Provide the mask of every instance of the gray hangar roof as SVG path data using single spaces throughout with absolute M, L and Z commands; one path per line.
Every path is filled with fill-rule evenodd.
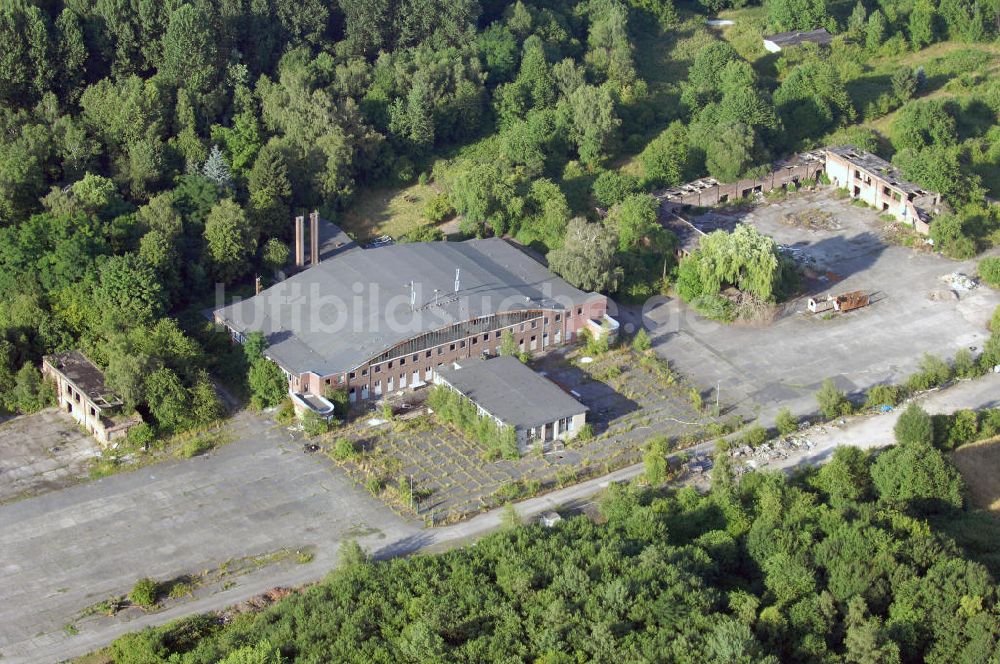
M 348 251 L 301 272 L 251 298 L 215 310 L 215 318 L 239 333 L 262 332 L 270 344 L 265 354 L 291 373 L 312 372 L 323 376 L 350 370 L 408 339 L 458 323 L 506 311 L 529 309 L 564 309 L 600 296 L 580 291 L 549 272 L 544 266 L 499 237 L 461 242 L 406 243 L 371 249 Z
M 565 392 L 550 380 L 538 374 L 514 357 L 501 356 L 486 360 L 470 360 L 456 368 L 441 367 L 437 373 L 446 382 L 502 422 L 520 428 L 531 428 L 586 412 L 588 408 Z

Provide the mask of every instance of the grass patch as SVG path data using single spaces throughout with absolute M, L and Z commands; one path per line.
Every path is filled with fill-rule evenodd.
M 406 187 L 394 186 L 373 188 L 360 192 L 353 204 L 338 221 L 345 231 L 362 243 L 386 234 L 396 239 L 428 223 L 423 214 L 428 201 L 441 192 L 441 188 L 435 185 L 417 183 Z

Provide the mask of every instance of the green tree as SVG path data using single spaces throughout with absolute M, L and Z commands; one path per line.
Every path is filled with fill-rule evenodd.
M 264 357 L 260 357 L 251 364 L 248 375 L 248 382 L 251 394 L 251 404 L 258 410 L 278 405 L 288 395 L 288 381 L 278 365 Z
M 691 162 L 688 133 L 685 125 L 679 121 L 675 121 L 648 144 L 639 157 L 643 165 L 646 180 L 657 186 L 672 186 L 688 181 L 693 173 Z
M 835 506 L 842 506 L 870 499 L 873 490 L 867 454 L 861 449 L 851 446 L 837 446 L 829 462 L 821 466 L 814 479 L 814 485 L 828 496 L 831 504 Z
M 518 356 L 518 346 L 514 337 L 510 329 L 505 329 L 501 334 L 501 342 L 499 350 L 500 354 L 506 356 Z
M 105 372 L 105 379 L 107 384 L 116 394 L 122 398 L 126 410 L 132 410 L 145 401 L 146 393 L 145 379 L 157 366 L 153 359 L 147 355 L 125 345 L 112 344 L 108 353 L 108 362 Z
M 717 126 L 713 135 L 706 146 L 706 163 L 709 173 L 714 177 L 723 182 L 734 182 L 747 171 L 753 163 L 754 133 L 749 127 L 741 123 L 731 123 Z
M 46 91 L 55 72 L 50 63 L 49 38 L 45 16 L 39 7 L 23 0 L 13 0 L 0 6 L 0 101 L 5 108 L 15 109 L 29 107 Z
M 645 353 L 651 349 L 651 341 L 649 336 L 644 327 L 640 327 L 640 328 L 632 340 L 632 349 L 638 353 Z
M 933 0 L 916 0 L 909 16 L 908 29 L 911 47 L 915 50 L 919 50 L 936 41 L 935 29 L 936 9 Z
M 145 382 L 145 401 L 159 429 L 169 432 L 177 432 L 185 429 L 191 424 L 191 405 L 189 395 L 176 373 L 169 368 L 164 367 L 154 371 L 147 376 Z
M 279 649 L 272 646 L 267 640 L 263 640 L 254 645 L 250 645 L 239 648 L 228 654 L 219 664 L 283 664 L 284 660 Z
M 91 321 L 95 326 L 99 322 L 109 329 L 126 329 L 147 324 L 163 313 L 165 304 L 163 291 L 156 274 L 151 267 L 135 254 L 128 253 L 109 258 L 100 266 L 98 283 L 93 293 L 93 299 L 101 317 L 101 321 Z
M 885 40 L 887 30 L 887 26 L 885 16 L 880 9 L 875 9 L 868 17 L 865 33 L 865 45 L 869 51 L 877 51 Z
M 603 205 L 609 207 L 621 202 L 630 195 L 639 193 L 642 189 L 640 180 L 632 176 L 623 174 L 614 170 L 608 170 L 600 173 L 594 181 L 592 187 L 593 194 L 597 201 Z
M 598 88 L 585 84 L 573 92 L 567 101 L 569 114 L 571 119 L 571 138 L 576 143 L 581 162 L 591 166 L 596 166 L 605 160 L 609 155 L 611 144 L 621 123 L 616 113 L 614 101 L 610 92 L 606 87 Z
M 622 276 L 621 270 L 617 265 L 615 256 L 618 246 L 618 240 L 615 232 L 601 224 L 592 224 L 581 218 L 570 220 L 563 246 L 548 253 L 547 258 L 551 269 L 576 287 L 586 291 L 609 292 L 614 290 Z
M 19 412 L 25 414 L 34 413 L 51 404 L 53 400 L 53 395 L 50 388 L 45 384 L 37 367 L 31 363 L 25 363 L 17 372 L 14 377 L 14 381 L 8 399 L 9 403 Z
M 916 403 L 911 403 L 900 415 L 894 427 L 894 434 L 897 442 L 902 445 L 909 444 L 919 444 L 930 445 L 934 438 L 934 430 L 931 416 Z
M 659 204 L 653 196 L 646 194 L 635 194 L 629 196 L 610 210 L 605 223 L 614 229 L 618 239 L 619 251 L 625 252 L 637 248 L 642 242 L 657 239 L 662 235 L 662 228 L 658 222 Z
M 220 281 L 228 283 L 244 274 L 249 264 L 248 260 L 255 250 L 256 242 L 254 233 L 243 209 L 233 199 L 224 199 L 213 207 L 206 220 L 204 234 L 208 254 L 212 261 L 215 274 Z
M 286 266 L 289 258 L 290 252 L 289 246 L 275 238 L 270 238 L 265 244 L 262 251 L 262 258 L 265 265 L 272 270 L 279 270 Z
M 924 511 L 939 511 L 946 508 L 960 509 L 963 504 L 964 484 L 957 471 L 939 450 L 924 442 L 918 442 L 898 445 L 880 454 L 871 469 L 872 480 L 881 499 L 889 503 L 908 505 Z
M 167 27 L 162 38 L 162 62 L 158 70 L 165 79 L 177 87 L 184 87 L 196 95 L 203 95 L 210 92 L 219 79 L 219 63 L 220 55 L 217 42 L 218 38 L 212 24 L 212 18 L 203 5 L 182 4 L 170 13 Z

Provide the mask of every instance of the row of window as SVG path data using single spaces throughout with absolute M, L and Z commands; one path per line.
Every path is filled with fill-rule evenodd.
M 390 360 L 384 365 L 388 371 L 397 366 L 406 366 L 408 357 L 401 357 L 396 360 Z M 474 335 L 467 342 L 471 345 L 478 345 L 481 339 L 482 343 L 487 343 L 490 339 L 490 332 L 481 335 Z M 454 352 L 458 349 L 466 349 L 467 341 L 463 339 L 449 344 L 449 352 Z M 530 341 L 530 350 L 537 350 L 537 336 L 531 336 Z M 435 353 L 432 349 L 423 352 L 425 360 L 432 358 Z M 413 364 L 420 361 L 420 353 L 415 353 L 409 358 Z M 503 330 L 496 330 L 492 333 L 494 340 L 500 340 Z M 372 372 L 376 374 L 382 373 L 382 364 L 373 366 Z M 537 329 L 539 319 L 530 320 L 530 329 Z M 354 381 L 357 377 L 357 372 L 349 372 L 347 381 Z M 443 355 L 445 351 L 443 345 L 436 348 L 436 355 Z M 361 377 L 368 377 L 368 368 L 361 369 Z M 524 332 L 526 323 L 519 323 L 518 332 Z M 577 316 L 583 316 L 583 307 L 578 307 L 576 311 Z M 561 322 L 562 314 L 555 314 L 554 322 Z M 560 343 L 561 332 L 557 330 L 555 343 Z M 346 381 L 342 374 L 338 379 L 338 384 L 343 385 Z M 543 347 L 548 344 L 548 334 L 545 333 L 543 343 Z M 326 378 L 324 382 L 327 386 L 332 384 L 332 378 Z M 524 350 L 524 340 L 520 344 L 520 351 Z M 499 352 L 499 344 L 494 352 Z

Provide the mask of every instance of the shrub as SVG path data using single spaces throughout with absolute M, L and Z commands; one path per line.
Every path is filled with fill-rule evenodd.
M 592 439 L 594 434 L 592 425 L 589 423 L 585 423 L 580 429 L 577 434 L 576 439 L 582 442 L 588 441 Z
M 883 406 L 897 406 L 905 396 L 905 391 L 903 387 L 895 385 L 875 385 L 868 390 L 865 407 L 872 409 L 877 409 Z
M 894 427 L 894 434 L 897 442 L 902 445 L 911 444 L 922 444 L 931 445 L 934 437 L 934 430 L 931 416 L 916 403 L 911 403 L 907 409 L 901 413 Z
M 986 283 L 995 288 L 1000 288 L 1000 257 L 994 256 L 982 259 L 978 265 L 978 272 L 981 279 Z
M 158 600 L 160 591 L 160 585 L 152 579 L 146 577 L 138 580 L 128 594 L 128 598 L 132 604 L 143 607 L 150 607 L 156 604 Z
M 306 410 L 302 417 L 303 430 L 307 437 L 313 437 L 321 435 L 329 431 L 329 423 L 327 419 L 310 410 Z
M 953 449 L 975 440 L 979 431 L 978 418 L 974 411 L 965 409 L 958 411 L 948 418 L 947 430 L 943 442 L 942 446 L 948 449 Z
M 851 408 L 850 403 L 847 399 L 845 393 L 838 389 L 832 379 L 826 379 L 815 395 L 821 414 L 827 419 L 832 419 L 840 415 L 849 414 Z
M 957 351 L 953 361 L 953 369 L 956 376 L 960 378 L 975 378 L 982 374 L 980 367 L 970 350 L 966 348 L 962 348 Z
M 776 427 L 779 433 L 786 436 L 798 431 L 798 421 L 797 419 L 788 408 L 782 408 L 778 413 L 776 417 Z
M 632 340 L 632 347 L 635 352 L 643 353 L 651 349 L 651 341 L 648 334 L 644 328 L 640 328 Z
M 767 441 L 767 431 L 763 426 L 758 423 L 754 423 L 743 433 L 742 440 L 744 444 L 754 448 L 758 447 Z
M 647 483 L 653 486 L 657 486 L 665 482 L 669 477 L 669 463 L 666 456 L 669 451 L 669 445 L 667 439 L 662 436 L 657 436 L 650 440 L 643 456 L 644 470 L 644 476 Z
M 293 423 L 296 417 L 294 406 L 290 398 L 286 398 L 281 403 L 278 410 L 275 415 L 275 420 L 280 424 L 287 426 Z
M 214 441 L 210 438 L 202 436 L 197 436 L 184 442 L 179 451 L 179 455 L 184 458 L 191 458 L 205 453 L 211 450 L 214 446 Z
M 127 440 L 129 444 L 134 447 L 141 447 L 145 449 L 153 442 L 155 435 L 153 428 L 147 423 L 143 422 L 130 428 L 127 434 Z
M 345 437 L 341 437 L 336 440 L 333 447 L 332 454 L 334 458 L 341 461 L 354 459 L 357 455 L 357 449 L 352 441 Z
M 952 379 L 952 370 L 948 363 L 926 352 L 920 363 L 918 371 L 907 379 L 907 388 L 912 391 L 918 391 L 925 390 L 940 386 Z
M 514 427 L 498 424 L 491 418 L 481 417 L 476 406 L 466 397 L 444 386 L 438 385 L 433 388 L 428 396 L 427 403 L 439 419 L 453 425 L 467 435 L 477 440 L 486 447 L 488 458 L 502 457 L 506 459 L 516 459 L 521 456 Z
M 334 413 L 337 418 L 346 419 L 350 408 L 349 394 L 347 389 L 342 388 L 338 389 L 326 389 L 324 396 L 334 404 Z
M 277 405 L 288 395 L 288 383 L 284 374 L 277 364 L 264 357 L 260 357 L 253 362 L 248 373 L 248 381 L 251 393 L 251 405 L 258 410 Z

